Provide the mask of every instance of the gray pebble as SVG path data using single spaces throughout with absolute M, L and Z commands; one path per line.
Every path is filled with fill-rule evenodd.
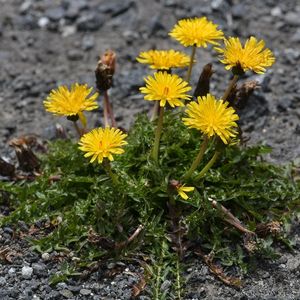
M 293 42 L 300 43 L 300 29 L 299 27 L 293 35 L 292 34 L 291 41 Z
M 50 21 L 49 18 L 45 17 L 41 17 L 38 21 L 38 25 L 40 28 L 44 28 L 48 25 Z
M 272 8 L 270 14 L 271 12 L 271 16 L 276 17 L 280 17 L 282 15 L 282 11 L 280 7 L 276 6 L 277 7 Z
M 42 256 L 41 256 L 44 261 L 48 261 L 50 258 L 50 254 L 48 253 L 43 253 Z
M 5 277 L 0 277 L 0 287 L 3 286 L 5 286 L 6 282 L 6 281 Z
M 73 297 L 73 293 L 69 290 L 68 289 L 64 289 L 59 292 L 63 297 L 64 297 L 68 299 L 72 298 Z
M 87 51 L 93 48 L 94 48 L 95 44 L 95 41 L 93 36 L 84 36 L 82 42 L 82 49 L 85 51 Z
M 68 287 L 66 283 L 64 282 L 60 282 L 55 286 L 59 289 L 67 289 Z
M 88 289 L 81 289 L 80 292 L 80 294 L 85 295 L 90 295 L 92 291 Z
M 300 266 L 300 262 L 299 258 L 295 257 L 290 257 L 292 258 L 289 258 L 286 264 L 286 268 L 291 271 L 293 271 L 297 270 Z
M 33 273 L 33 268 L 32 268 L 28 266 L 24 266 L 22 269 L 22 277 L 26 279 L 32 278 L 31 277 Z
M 71 49 L 67 52 L 67 56 L 69 60 L 81 60 L 83 57 L 83 55 L 81 51 L 75 49 Z
M 287 24 L 293 26 L 299 26 L 300 24 L 300 13 L 296 13 L 296 12 L 291 11 L 286 14 L 284 19 Z
M 87 15 L 82 15 L 77 21 L 77 27 L 79 31 L 94 31 L 99 29 L 104 23 L 104 19 L 102 15 L 100 14 L 91 13 Z
M 46 10 L 46 13 L 45 13 L 47 17 L 51 20 L 56 22 L 63 18 L 64 16 L 65 11 L 64 11 L 62 7 L 53 7 L 55 8 L 50 8 Z

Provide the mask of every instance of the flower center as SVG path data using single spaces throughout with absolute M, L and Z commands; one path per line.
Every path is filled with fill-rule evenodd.
M 167 97 L 169 93 L 169 87 L 164 87 L 163 94 L 164 97 Z

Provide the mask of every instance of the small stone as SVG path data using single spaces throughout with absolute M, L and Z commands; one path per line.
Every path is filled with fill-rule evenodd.
M 19 291 L 17 289 L 13 288 L 9 289 L 8 292 L 9 296 L 13 298 L 14 299 L 18 299 L 18 297 Z
M 97 30 L 104 24 L 104 20 L 103 15 L 99 14 L 91 13 L 87 15 L 82 15 L 77 21 L 77 29 L 80 31 L 93 31 Z
M 92 291 L 88 289 L 81 289 L 80 292 L 80 294 L 85 296 L 90 295 Z
M 76 19 L 80 14 L 81 10 L 82 10 L 88 7 L 86 0 L 77 0 L 75 1 L 70 1 L 69 4 L 70 4 L 65 15 L 67 18 L 72 19 Z
M 147 27 L 148 27 L 149 33 L 149 35 L 153 35 L 154 34 L 160 30 L 165 30 L 165 28 L 161 21 L 162 18 L 160 14 L 156 14 L 158 15 L 155 15 L 151 18 L 149 23 Z
M 212 0 L 211 3 L 211 5 L 212 9 L 217 10 L 220 8 L 221 8 L 222 4 L 223 4 L 223 0 Z
M 70 25 L 68 26 L 64 26 L 62 29 L 62 36 L 65 37 L 75 34 L 77 30 L 76 27 L 77 26 Z
M 44 261 L 48 261 L 50 258 L 50 254 L 48 253 L 43 253 L 42 256 L 41 256 Z
M 68 286 L 67 285 L 65 282 L 60 282 L 57 284 L 57 288 L 60 289 L 67 289 Z
M 28 297 L 32 296 L 33 293 L 31 287 L 27 287 L 23 290 L 23 294 L 24 294 Z
M 34 263 L 38 261 L 39 259 L 39 255 L 37 253 L 33 252 L 29 252 L 24 256 L 26 257 L 26 261 L 32 263 Z
M 129 30 L 124 30 L 122 33 L 122 35 L 125 39 L 128 44 L 133 42 L 133 41 L 138 39 L 139 38 L 139 34 L 135 31 Z
M 292 34 L 291 41 L 298 43 L 300 43 L 300 29 L 299 27 L 293 35 Z
M 116 265 L 113 261 L 111 264 L 110 262 L 107 266 L 108 269 L 112 269 L 115 268 Z
M 243 18 L 246 14 L 245 6 L 242 4 L 236 4 L 238 5 L 234 5 L 232 9 L 232 16 L 235 18 L 240 19 L 238 18 Z
M 84 57 L 83 56 L 82 52 L 76 49 L 72 49 L 67 52 L 67 56 L 69 60 L 80 60 Z
M 78 286 L 74 286 L 68 285 L 68 289 L 73 292 L 78 293 L 79 292 L 81 288 Z
M 11 268 L 8 270 L 8 274 L 11 275 L 16 273 L 16 269 L 15 268 Z
M 270 14 L 271 12 L 271 16 L 275 17 L 279 17 L 282 16 L 282 11 L 280 7 L 276 6 L 277 7 L 272 8 Z
M 290 270 L 291 271 L 296 271 L 300 266 L 300 260 L 296 257 L 291 257 L 293 258 L 289 258 L 286 265 L 286 268 Z
M 270 277 L 270 273 L 269 272 L 265 272 L 262 274 L 262 278 L 265 279 Z
M 85 51 L 91 50 L 95 45 L 95 41 L 93 36 L 84 36 L 82 42 L 82 49 Z
M 31 277 L 33 273 L 33 268 L 32 268 L 28 266 L 24 266 L 22 269 L 22 277 L 26 279 L 32 278 Z
M 115 17 L 124 13 L 133 5 L 133 1 L 127 0 L 116 0 L 112 1 L 107 1 L 107 4 L 105 1 L 104 3 L 99 5 L 98 9 L 101 13 L 110 14 L 111 14 L 112 17 Z
M 55 291 L 50 291 L 45 298 L 45 300 L 48 299 L 46 300 L 50 299 L 49 300 L 51 299 L 52 300 L 56 299 L 54 300 L 59 300 L 61 299 L 60 294 L 59 292 Z
M 6 284 L 6 279 L 4 277 L 0 277 L 0 287 L 3 286 L 7 285 Z
M 63 297 L 64 297 L 68 299 L 72 298 L 73 297 L 73 293 L 69 290 L 68 289 L 64 289 L 59 292 Z
M 48 23 L 49 25 L 50 20 L 46 17 L 42 17 L 41 18 L 40 17 L 38 21 L 38 25 L 40 28 L 44 28 L 47 27 Z
M 41 277 L 47 276 L 48 275 L 48 271 L 46 265 L 41 263 L 33 263 L 32 266 L 34 273 L 35 274 Z
M 298 13 L 294 12 L 291 11 L 286 14 L 284 19 L 287 24 L 293 26 L 299 26 L 300 24 L 300 17 Z
M 300 57 L 300 51 L 298 49 L 290 48 L 286 48 L 285 50 L 284 48 L 283 54 L 284 52 L 284 57 L 287 62 L 291 64 L 295 64 L 298 60 Z
M 48 18 L 52 21 L 57 22 L 64 17 L 65 12 L 62 7 L 53 7 L 55 8 L 51 8 L 47 9 L 45 13 Z
M 3 231 L 5 232 L 3 233 L 7 233 L 12 235 L 13 233 L 13 229 L 12 229 L 9 227 L 4 227 Z
M 178 5 L 176 0 L 165 0 L 164 2 L 164 6 L 167 7 L 177 7 L 177 5 Z
M 24 1 L 21 5 L 19 9 L 21 15 L 22 14 L 26 14 L 28 12 L 32 5 L 32 1 L 30 0 L 26 1 Z

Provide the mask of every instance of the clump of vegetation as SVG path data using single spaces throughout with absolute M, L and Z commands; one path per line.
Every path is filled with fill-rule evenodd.
M 12 212 L 0 220 L 1 224 L 12 223 L 22 220 L 29 224 L 39 223 L 44 232 L 38 239 L 32 239 L 35 249 L 42 252 L 61 251 L 73 257 L 64 274 L 53 279 L 53 283 L 62 280 L 65 276 L 93 270 L 102 262 L 114 258 L 138 261 L 145 266 L 154 299 L 165 299 L 167 295 L 162 294 L 160 286 L 166 277 L 174 277 L 173 293 L 178 299 L 182 297 L 184 281 L 182 275 L 184 257 L 189 253 L 200 255 L 214 273 L 227 284 L 239 285 L 241 280 L 226 275 L 214 261 L 218 261 L 224 266 L 238 265 L 244 272 L 247 268 L 247 258 L 258 254 L 271 255 L 273 241 L 281 241 L 289 245 L 284 225 L 288 223 L 299 206 L 300 185 L 293 179 L 291 167 L 276 166 L 264 161 L 262 156 L 271 150 L 264 146 L 248 147 L 244 145 L 241 131 L 238 125 L 239 116 L 236 110 L 238 103 L 245 100 L 256 85 L 236 87 L 239 76 L 248 71 L 262 73 L 275 61 L 270 49 L 264 49 L 264 42 L 251 37 L 243 47 L 238 38 L 225 39 L 225 46 L 221 47 L 219 41 L 224 40 L 224 33 L 204 17 L 179 21 L 170 34 L 186 47 L 192 46 L 192 54 L 190 58 L 184 53 L 173 50 L 151 50 L 140 54 L 138 61 L 148 64 L 157 71 L 145 79 L 145 86 L 140 89 L 146 100 L 155 102 L 150 121 L 147 115 L 139 115 L 128 134 L 117 128 L 107 90 L 111 88 L 115 67 L 115 54 L 109 50 L 100 60 L 95 73 L 98 92 L 103 95 L 104 127 L 88 131 L 85 111 L 96 109 L 98 95 L 85 85 L 75 84 L 69 89 L 64 86 L 52 91 L 44 103 L 46 110 L 56 115 L 65 116 L 72 121 L 79 136 L 79 142 L 69 139 L 62 139 L 48 144 L 48 151 L 40 157 L 40 173 L 32 172 L 31 180 L 12 175 L 13 181 L 0 183 L 3 199 L 8 197 Z M 193 95 L 187 94 L 192 88 L 189 83 L 197 47 L 206 47 L 208 43 L 219 46 L 215 49 L 222 54 L 220 61 L 233 71 L 233 78 L 223 96 L 219 100 L 209 92 L 209 83 L 212 72 L 211 65 L 205 66 Z M 23 161 L 34 156 L 28 145 L 24 148 L 18 144 Z M 186 80 L 171 72 L 178 67 L 188 67 Z

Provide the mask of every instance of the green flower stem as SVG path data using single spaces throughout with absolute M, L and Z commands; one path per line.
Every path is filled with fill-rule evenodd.
M 111 179 L 114 185 L 117 186 L 118 186 L 118 178 L 116 174 L 112 172 L 112 170 L 110 162 L 107 158 L 105 158 L 102 163 L 103 166 L 106 172 Z
M 116 120 L 115 119 L 112 106 L 109 100 L 109 97 L 107 89 L 104 93 L 104 96 L 107 107 L 107 115 L 110 117 L 111 121 L 112 127 L 117 128 Z
M 203 157 L 208 145 L 208 139 L 207 135 L 204 135 L 204 139 L 199 151 L 199 152 L 197 156 L 193 162 L 190 168 L 183 177 L 185 181 L 186 180 L 190 178 L 193 173 L 199 165 Z
M 195 178 L 195 181 L 200 180 L 214 164 L 219 156 L 220 155 L 220 151 L 216 151 L 211 159 L 204 167 L 200 172 Z
M 186 78 L 186 80 L 189 84 L 191 76 L 192 72 L 193 65 L 196 51 L 196 45 L 193 45 L 192 47 L 192 51 L 191 55 L 190 62 L 187 73 Z
M 159 107 L 159 115 L 158 122 L 155 133 L 155 137 L 153 149 L 152 153 L 152 157 L 155 162 L 158 162 L 159 147 L 161 134 L 163 126 L 163 119 L 164 111 L 164 107 Z
M 79 137 L 80 139 L 82 135 L 82 131 L 79 127 L 77 121 L 73 121 L 74 127 Z
M 155 101 L 151 117 L 150 121 L 153 121 L 157 118 L 159 109 L 160 101 Z
M 233 79 L 230 82 L 226 90 L 223 95 L 222 100 L 226 101 L 232 90 L 234 86 L 237 82 L 239 78 L 238 75 L 234 75 Z
M 175 200 L 174 195 L 169 195 L 169 201 L 170 205 L 175 206 L 176 205 L 176 201 Z
M 109 102 L 108 95 L 107 91 L 104 92 L 103 105 L 103 109 L 104 125 L 105 127 L 109 127 L 108 114 L 109 116 Z

